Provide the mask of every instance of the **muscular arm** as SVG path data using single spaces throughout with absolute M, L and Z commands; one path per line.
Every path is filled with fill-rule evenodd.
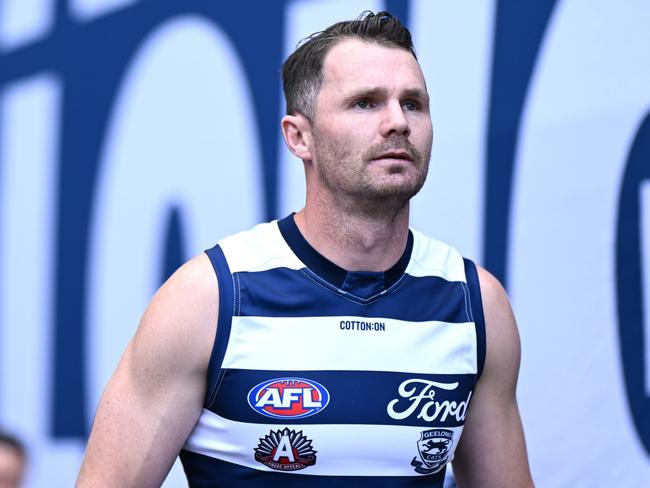
M 528 463 L 522 426 L 515 396 L 520 359 L 520 344 L 516 323 L 505 292 L 498 281 L 484 269 L 478 268 L 486 327 L 486 360 L 483 372 L 475 391 L 453 465 L 459 488 L 524 488 L 533 486 Z
M 128 346 L 100 401 L 77 484 L 79 488 L 94 487 L 139 487 L 160 486 L 201 412 L 205 389 L 207 367 L 216 330 L 218 299 L 216 280 L 207 256 L 202 255 L 185 264 L 158 291 L 145 313 L 134 337 Z

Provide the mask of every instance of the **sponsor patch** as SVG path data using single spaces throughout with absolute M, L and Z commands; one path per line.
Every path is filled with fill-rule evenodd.
M 465 400 L 459 402 L 447 400 L 444 395 L 444 391 L 452 392 L 458 389 L 459 382 L 447 383 L 418 378 L 412 378 L 402 382 L 399 386 L 398 391 L 399 397 L 390 401 L 387 406 L 387 413 L 392 419 L 403 420 L 413 416 L 426 422 L 434 422 L 441 423 L 447 421 L 455 421 L 459 426 L 463 423 L 467 414 L 467 410 L 472 394 L 470 390 Z M 442 393 L 442 399 L 438 399 Z
M 320 384 L 312 380 L 301 378 L 288 377 L 269 380 L 254 386 L 248 394 L 248 404 L 256 411 L 262 415 L 273 418 L 294 419 L 307 417 L 317 414 L 328 405 L 330 397 L 328 390 Z
M 450 450 L 453 444 L 453 431 L 445 429 L 432 429 L 421 432 L 420 440 L 416 443 L 421 461 L 418 461 L 418 456 L 414 457 L 410 464 L 414 467 L 415 471 L 420 474 L 430 474 L 439 471 L 447 462 L 450 454 Z
M 311 445 L 312 440 L 306 438 L 301 431 L 298 432 L 285 428 L 282 430 L 272 431 L 263 438 L 259 439 L 258 447 L 254 449 L 254 453 L 255 460 L 275 470 L 284 471 L 295 471 L 303 469 L 316 463 L 316 452 Z

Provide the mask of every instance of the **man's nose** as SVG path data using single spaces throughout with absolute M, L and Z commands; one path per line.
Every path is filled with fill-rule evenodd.
M 381 135 L 384 137 L 388 137 L 394 134 L 402 135 L 407 138 L 410 134 L 410 126 L 403 107 L 399 101 L 393 101 L 385 105 L 381 127 Z

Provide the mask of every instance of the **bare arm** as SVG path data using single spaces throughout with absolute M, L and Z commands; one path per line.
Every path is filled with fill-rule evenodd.
M 159 290 L 144 314 L 138 330 L 126 350 L 100 401 L 77 484 L 79 488 L 94 487 L 144 487 L 161 485 L 201 412 L 205 391 L 207 367 L 216 331 L 218 297 L 216 280 L 207 256 L 201 255 L 181 267 Z
M 533 486 L 527 456 L 523 431 L 515 395 L 520 361 L 520 345 L 516 322 L 505 292 L 498 281 L 484 269 L 478 268 L 485 319 L 487 351 L 484 369 L 471 402 L 466 422 L 453 465 L 459 488 L 525 488 Z

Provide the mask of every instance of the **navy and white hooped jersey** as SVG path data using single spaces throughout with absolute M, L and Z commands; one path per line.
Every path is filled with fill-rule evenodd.
M 217 334 L 208 371 L 208 389 L 202 414 L 180 454 L 191 487 L 290 486 L 374 487 L 415 486 L 442 487 L 446 464 L 452 459 L 461 434 L 474 388 L 485 358 L 485 335 L 479 285 L 475 266 L 450 247 L 411 229 L 405 254 L 388 272 L 346 272 L 317 253 L 301 235 L 292 217 L 259 225 L 250 230 L 224 239 L 207 252 L 218 276 L 220 301 Z

